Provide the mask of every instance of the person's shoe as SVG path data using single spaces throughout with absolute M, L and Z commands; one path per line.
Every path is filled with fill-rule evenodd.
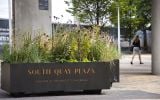
M 145 64 L 142 62 L 140 62 L 140 64 Z
M 133 64 L 132 60 L 130 63 Z

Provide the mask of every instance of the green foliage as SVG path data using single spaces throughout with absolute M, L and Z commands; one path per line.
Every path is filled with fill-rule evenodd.
M 49 62 L 82 62 L 101 61 L 109 61 L 114 59 L 118 59 L 118 54 L 117 49 L 114 45 L 114 44 L 109 42 L 106 37 L 102 37 L 99 33 L 99 27 L 93 27 L 92 30 L 85 29 L 77 30 L 77 29 L 70 31 L 66 30 L 54 34 L 54 37 L 51 37 L 52 41 L 50 43 L 49 38 L 47 42 L 46 40 L 47 40 L 44 36 L 40 36 L 33 38 L 31 38 L 31 36 L 24 37 L 23 41 L 23 45 L 19 48 L 12 48 L 12 50 L 10 54 L 9 47 L 10 46 L 4 46 L 3 55 L 3 59 L 5 62 L 14 63 L 30 63 Z M 52 46 L 51 50 L 45 45 L 52 45 Z
M 94 43 L 92 43 L 90 55 L 89 53 L 89 59 L 92 61 L 100 61 L 101 59 L 101 54 L 104 48 L 104 45 L 106 45 L 99 40 L 98 40 Z
M 138 29 L 142 27 L 142 26 L 144 27 L 150 23 L 151 23 L 151 0 L 113 0 L 112 5 L 110 7 L 110 11 L 109 9 L 110 15 L 110 19 L 113 25 L 117 26 L 117 6 L 119 6 L 120 10 L 120 17 L 121 27 L 127 28 L 131 31 L 129 32 L 133 32 Z
M 32 63 L 47 62 L 47 61 L 49 57 L 46 58 L 47 54 L 48 53 L 46 53 L 41 49 L 40 48 L 39 42 L 31 39 L 31 36 L 25 36 L 23 40 L 23 44 L 22 47 L 18 48 L 12 48 L 12 50 L 10 53 L 9 46 L 7 45 L 5 45 L 3 49 L 2 59 L 6 62 L 13 63 Z
M 3 51 L 1 56 L 1 60 L 2 59 L 7 62 L 10 62 L 10 52 L 9 45 L 4 45 L 3 47 Z
M 87 35 L 83 34 L 82 30 L 81 32 L 76 30 L 71 31 L 73 32 L 68 32 L 66 31 L 62 33 L 58 33 L 56 34 L 54 39 L 54 43 L 56 43 L 55 46 L 55 48 L 53 48 L 53 61 L 59 61 L 57 62 L 62 61 L 62 62 L 65 61 L 72 61 L 74 62 L 81 61 L 86 58 L 87 58 L 87 55 L 89 43 Z
M 37 49 L 35 45 L 31 45 L 28 47 L 26 47 L 22 49 L 18 50 L 16 50 L 12 51 L 11 55 L 9 51 L 9 46 L 4 47 L 3 52 L 3 56 L 2 54 L 3 58 L 2 59 L 6 62 L 17 63 L 21 62 L 24 63 L 31 62 L 29 63 L 36 62 L 40 62 L 40 58 L 39 60 L 40 57 L 38 55 L 38 47 Z
M 55 47 L 51 50 L 53 50 L 52 53 L 53 56 L 52 61 L 61 62 L 82 62 L 99 61 L 107 61 L 115 59 L 118 59 L 119 55 L 118 54 L 117 49 L 114 44 L 110 43 L 106 38 L 102 38 L 100 34 L 99 33 L 100 28 L 98 27 L 93 27 L 92 30 L 83 29 L 79 30 L 65 31 L 61 33 L 56 33 L 54 39 L 53 43 L 54 41 Z
M 120 19 L 121 27 L 128 29 L 128 34 L 130 34 L 130 39 L 132 35 L 137 29 L 142 29 L 142 28 L 147 26 L 147 25 L 151 24 L 151 0 L 71 0 L 71 2 L 69 2 L 65 1 L 67 5 L 73 4 L 72 5 L 74 6 L 68 6 L 71 8 L 67 9 L 67 11 L 77 18 L 80 22 L 95 25 L 93 24 L 104 26 L 108 20 L 115 26 L 117 26 L 117 8 L 119 5 L 120 11 Z
M 68 9 L 67 11 L 73 15 L 77 17 L 77 18 L 80 22 L 94 24 L 98 25 L 102 25 L 106 23 L 108 21 L 104 20 L 107 19 L 109 14 L 108 11 L 109 7 L 111 4 L 112 0 L 72 0 L 72 2 L 70 2 L 73 6 Z M 67 5 L 70 3 L 66 1 L 64 1 L 68 4 Z

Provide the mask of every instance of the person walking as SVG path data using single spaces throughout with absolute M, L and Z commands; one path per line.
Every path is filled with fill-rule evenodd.
M 133 48 L 133 54 L 132 59 L 130 63 L 133 64 L 133 61 L 136 54 L 140 55 L 139 56 L 139 58 L 140 64 L 144 64 L 141 59 L 141 53 L 140 40 L 138 34 L 133 40 L 133 44 L 132 42 Z

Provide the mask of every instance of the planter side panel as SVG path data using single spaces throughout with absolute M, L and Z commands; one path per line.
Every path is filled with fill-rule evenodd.
M 120 76 L 119 78 L 120 72 L 119 60 L 116 60 L 116 67 L 115 65 L 116 69 L 116 72 L 115 70 L 116 74 L 115 75 L 117 79 L 117 82 L 120 82 Z
M 99 63 L 93 62 L 95 63 L 62 63 L 64 64 L 58 63 L 49 63 L 43 64 L 45 63 L 37 64 L 14 64 L 10 67 L 12 67 L 11 74 L 12 78 L 11 79 L 11 91 L 9 92 L 16 93 L 20 92 L 29 93 L 40 93 L 54 91 L 65 91 L 84 90 L 90 90 L 105 89 L 109 89 L 111 85 L 111 72 L 110 68 L 109 63 Z
M 10 91 L 10 83 L 11 85 L 10 77 L 11 79 L 10 74 L 10 64 L 5 63 L 1 63 L 1 87 L 3 90 Z
M 110 72 L 112 72 L 113 82 L 119 82 L 120 81 L 119 74 L 119 60 L 114 60 L 112 65 L 111 63 L 111 67 L 112 71 Z

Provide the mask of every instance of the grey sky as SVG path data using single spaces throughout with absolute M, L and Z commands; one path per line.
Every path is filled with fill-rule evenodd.
M 8 8 L 8 0 L 0 0 L 0 18 L 8 18 L 9 17 Z
M 52 0 L 52 16 L 56 16 L 60 18 L 58 21 L 58 22 L 65 23 L 70 20 L 74 21 L 73 20 L 73 17 L 68 13 L 65 11 L 68 7 L 64 2 L 64 0 Z M 9 14 L 8 11 L 9 13 L 8 8 L 8 0 L 0 0 L 0 18 L 9 18 Z M 56 20 L 52 19 L 53 22 L 56 22 L 54 21 Z M 61 16 L 62 14 L 63 16 L 64 17 Z

